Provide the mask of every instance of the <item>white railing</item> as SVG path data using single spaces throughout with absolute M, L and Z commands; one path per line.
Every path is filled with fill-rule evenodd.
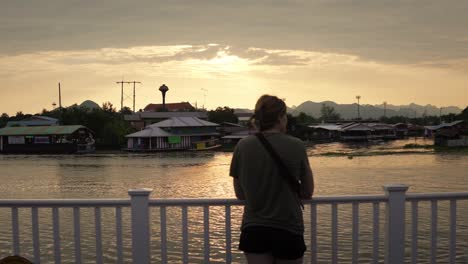
M 102 242 L 102 208 L 113 208 L 115 215 L 116 263 L 124 263 L 123 244 L 122 209 L 130 209 L 131 235 L 131 259 L 133 263 L 144 264 L 151 262 L 151 237 L 158 237 L 160 244 L 160 255 L 157 262 L 165 263 L 169 261 L 167 243 L 168 208 L 181 208 L 181 219 L 169 219 L 171 224 L 180 223 L 182 238 L 181 262 L 190 264 L 189 253 L 189 208 L 198 207 L 203 209 L 203 263 L 209 263 L 211 258 L 210 239 L 210 207 L 224 207 L 225 247 L 225 262 L 230 264 L 233 260 L 232 214 L 231 207 L 242 206 L 243 202 L 235 199 L 149 199 L 151 189 L 129 190 L 130 199 L 106 200 L 0 200 L 0 208 L 11 208 L 12 255 L 20 255 L 24 250 L 21 243 L 26 237 L 20 237 L 20 215 L 18 210 L 31 209 L 31 237 L 32 245 L 32 260 L 36 263 L 41 263 L 39 225 L 39 208 L 52 208 L 52 220 L 54 263 L 62 263 L 62 249 L 59 208 L 72 208 L 74 263 L 82 263 L 82 240 L 80 214 L 82 208 L 94 208 L 95 262 L 104 264 Z M 336 196 L 331 197 L 323 196 L 304 201 L 307 208 L 305 218 L 309 219 L 306 236 L 310 247 L 310 263 L 318 263 L 322 252 L 317 249 L 324 243 L 318 240 L 319 224 L 318 217 L 323 215 L 316 209 L 330 206 L 330 245 L 330 249 L 328 263 L 338 263 L 339 257 L 343 249 L 339 250 L 339 221 L 344 221 L 339 216 L 339 206 L 347 204 L 351 206 L 351 247 L 348 251 L 351 263 L 360 263 L 360 206 L 366 204 L 371 205 L 372 227 L 366 227 L 372 230 L 372 238 L 371 263 L 379 263 L 383 256 L 386 263 L 405 263 L 405 224 L 411 222 L 411 251 L 410 259 L 411 263 L 420 263 L 418 257 L 419 250 L 418 237 L 419 202 L 429 201 L 431 205 L 430 246 L 430 263 L 436 263 L 438 243 L 438 201 L 449 201 L 449 246 L 448 259 L 443 262 L 455 263 L 457 254 L 457 200 L 468 200 L 468 193 L 406 194 L 408 187 L 403 185 L 386 185 L 384 195 Z M 151 223 L 156 222 L 151 213 L 152 208 L 159 208 L 159 234 L 151 233 Z M 381 234 L 381 204 L 385 205 L 383 234 Z M 406 221 L 407 208 L 411 213 L 411 221 Z M 381 247 L 381 237 L 384 241 L 383 253 Z M 405 205 L 411 203 L 410 207 Z

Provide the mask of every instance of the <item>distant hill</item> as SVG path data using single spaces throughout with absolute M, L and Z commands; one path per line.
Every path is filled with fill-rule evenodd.
M 78 106 L 82 107 L 87 108 L 91 110 L 94 109 L 100 109 L 100 106 L 96 103 L 95 102 L 90 100 L 87 100 L 85 101 Z
M 320 111 L 323 104 L 331 106 L 345 119 L 352 119 L 357 117 L 357 104 L 338 104 L 332 101 L 317 102 L 307 101 L 288 111 L 292 114 L 296 115 L 302 112 L 317 118 L 321 115 Z M 440 108 L 432 105 L 428 105 L 424 106 L 412 103 L 408 105 L 400 105 L 400 106 L 388 104 L 386 113 L 387 117 L 395 116 L 422 117 L 423 115 L 432 116 L 438 116 L 440 112 Z M 382 117 L 384 114 L 384 104 L 379 105 L 361 105 L 360 108 L 361 118 L 367 119 L 369 118 L 376 119 Z M 454 106 L 450 106 L 448 107 L 443 107 L 442 112 L 443 116 L 450 113 L 459 114 L 463 110 Z

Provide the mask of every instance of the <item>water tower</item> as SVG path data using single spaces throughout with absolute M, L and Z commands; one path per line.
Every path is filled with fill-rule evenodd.
M 165 102 L 165 97 L 166 93 L 169 89 L 168 88 L 164 83 L 161 87 L 160 85 L 159 91 L 161 91 L 163 100 L 163 108 L 162 106 L 163 111 L 166 111 Z

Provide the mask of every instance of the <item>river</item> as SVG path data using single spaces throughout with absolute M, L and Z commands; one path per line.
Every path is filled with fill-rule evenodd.
M 128 154 L 124 153 L 79 155 L 0 155 L 0 199 L 79 198 L 126 198 L 128 189 L 143 187 L 153 189 L 151 198 L 234 198 L 232 180 L 228 175 L 231 152 L 173 152 L 150 154 Z M 431 148 L 407 148 L 406 144 L 432 144 L 423 140 L 404 140 L 369 145 L 333 143 L 316 145 L 308 147 L 309 160 L 313 168 L 317 195 L 383 194 L 382 186 L 387 183 L 404 183 L 410 186 L 409 192 L 449 192 L 468 191 L 468 155 L 463 153 L 434 152 Z M 212 231 L 212 260 L 222 262 L 224 251 L 222 209 L 212 209 L 211 217 Z M 201 210 L 190 209 L 190 238 L 191 262 L 200 263 L 202 259 L 201 254 Z M 180 263 L 180 210 L 168 208 L 169 219 L 178 219 L 169 223 L 169 258 L 172 263 Z M 457 263 L 468 263 L 468 218 L 464 213 L 459 215 Z M 1 208 L 0 224 L 0 257 L 8 254 L 11 247 L 10 212 Z M 47 223 L 50 212 L 43 208 L 41 237 L 44 241 L 41 245 L 41 253 L 44 264 L 52 260 L 51 233 Z M 112 220 L 103 222 L 105 262 L 112 262 L 115 256 Z M 89 223 L 83 223 L 83 263 L 92 263 L 93 254 L 85 252 L 94 250 L 93 229 Z M 329 208 L 319 208 L 319 223 L 324 222 L 323 230 L 319 230 L 319 250 L 328 251 Z M 340 217 L 340 248 L 347 248 L 350 242 L 349 231 L 349 213 L 344 212 Z M 28 212 L 21 209 L 22 237 L 28 238 L 22 243 L 24 255 L 31 255 L 30 245 Z M 233 208 L 233 244 L 236 245 L 241 208 Z M 365 248 L 367 230 L 365 226 L 361 230 L 362 239 L 360 253 L 360 259 L 367 260 L 371 251 Z M 63 227 L 64 252 L 73 248 L 72 231 Z M 64 209 L 62 225 L 71 221 L 71 213 Z M 157 263 L 159 246 L 153 242 L 153 261 Z M 243 262 L 242 255 L 234 249 L 234 262 Z M 83 220 L 92 219 L 92 211 L 83 210 Z M 446 254 L 442 245 L 438 258 L 443 264 Z M 320 263 L 328 263 L 328 252 L 319 257 Z M 363 206 L 361 216 L 363 223 L 369 211 Z M 425 263 L 428 253 L 422 250 L 420 263 Z M 340 254 L 340 260 L 347 262 L 350 254 Z M 426 214 L 427 205 L 421 205 L 421 217 Z M 460 202 L 459 210 L 468 209 L 466 202 Z M 112 218 L 113 212 L 104 210 L 102 215 Z M 159 233 L 158 224 L 154 222 L 153 234 Z M 427 223 L 421 221 L 421 228 L 423 234 Z M 124 254 L 125 259 L 130 258 L 128 249 Z M 64 253 L 63 260 L 72 262 Z M 445 205 L 441 202 L 440 209 L 442 214 Z M 158 211 L 151 214 L 158 220 Z M 441 217 L 440 226 L 447 222 Z M 441 233 L 441 244 L 446 237 Z

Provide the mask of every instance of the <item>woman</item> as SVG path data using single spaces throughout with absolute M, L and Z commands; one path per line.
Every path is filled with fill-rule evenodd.
M 285 102 L 275 96 L 263 95 L 258 100 L 255 107 L 254 124 L 259 132 L 240 141 L 236 146 L 231 163 L 230 174 L 234 179 L 234 187 L 237 198 L 245 201 L 239 249 L 245 253 L 248 263 L 302 263 L 304 253 L 306 249 L 303 236 L 304 230 L 301 199 L 311 198 L 314 189 L 313 178 L 303 141 L 285 134 L 287 125 L 286 107 Z

